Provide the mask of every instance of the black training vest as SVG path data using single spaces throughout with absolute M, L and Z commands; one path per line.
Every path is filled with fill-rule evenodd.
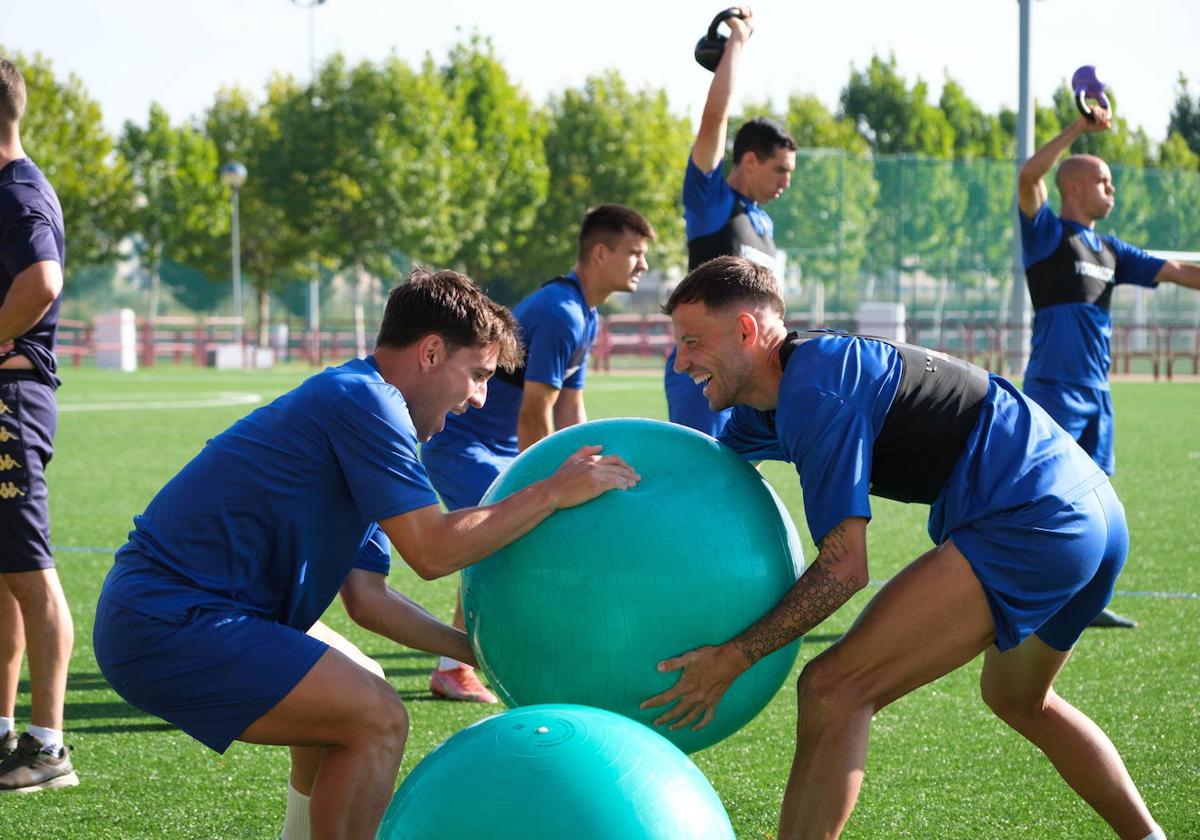
M 498 367 L 492 378 L 506 383 L 518 388 L 523 388 L 525 377 L 525 362 L 528 357 L 529 349 L 525 347 L 522 363 L 510 372 Z M 567 283 L 577 288 L 581 285 L 576 283 L 566 276 L 557 276 L 538 287 L 543 289 L 553 283 Z
M 1071 233 L 1065 228 L 1059 247 L 1050 256 L 1026 268 L 1027 282 L 1034 310 L 1060 304 L 1073 303 L 1094 304 L 1106 310 L 1110 309 L 1117 259 L 1115 251 L 1107 241 L 1100 239 L 1101 249 L 1099 253 L 1093 251 L 1084 238 L 1084 231 L 1080 230 Z
M 921 347 L 868 336 L 857 336 L 889 344 L 897 350 L 901 358 L 903 371 L 900 383 L 873 449 L 870 492 L 874 495 L 907 503 L 932 504 L 963 454 L 968 437 L 975 425 L 988 389 L 988 373 L 969 362 Z M 818 332 L 790 333 L 780 351 L 781 364 L 785 367 L 795 348 L 805 341 L 832 333 Z
M 688 241 L 688 270 L 692 271 L 703 263 L 716 257 L 730 255 L 741 256 L 775 271 L 777 250 L 773 239 L 759 234 L 755 229 L 742 200 L 735 197 L 734 206 L 729 218 L 723 227 L 712 233 Z

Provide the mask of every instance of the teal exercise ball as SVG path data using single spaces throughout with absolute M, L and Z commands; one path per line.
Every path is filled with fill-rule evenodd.
M 626 460 L 643 478 L 633 489 L 609 492 L 583 505 L 555 512 L 525 536 L 464 571 L 462 591 L 467 630 L 479 662 L 493 686 L 509 707 L 543 703 L 573 703 L 613 710 L 649 726 L 666 708 L 640 710 L 640 702 L 673 686 L 681 672 L 659 673 L 655 666 L 663 659 L 733 638 L 769 611 L 796 581 L 804 567 L 799 540 L 787 510 L 755 468 L 713 438 L 683 426 L 653 420 L 624 418 L 597 421 L 561 429 L 522 453 L 490 487 L 482 503 L 496 502 L 550 474 L 581 445 L 596 444 Z M 799 639 L 756 663 L 733 683 L 706 728 L 655 729 L 688 754 L 711 745 L 740 729 L 765 707 L 791 672 L 799 649 Z
M 478 837 L 508 840 L 733 840 L 731 823 L 715 791 L 691 760 L 664 738 L 625 717 L 599 709 L 572 705 L 536 705 L 513 710 L 483 720 L 451 736 L 418 763 L 397 790 L 379 829 L 378 840 L 473 840 Z

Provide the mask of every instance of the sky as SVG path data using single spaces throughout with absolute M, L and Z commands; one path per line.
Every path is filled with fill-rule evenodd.
M 489 37 L 511 77 L 538 103 L 606 68 L 617 68 L 634 87 L 666 88 L 673 111 L 698 121 L 710 77 L 692 58 L 692 48 L 722 4 L 677 0 L 598 4 L 536 1 L 442 0 L 429 5 L 395 0 L 330 0 L 310 10 L 306 0 L 37 0 L 0 0 L 0 47 L 50 58 L 57 75 L 76 74 L 101 106 L 106 126 L 116 134 L 127 119 L 144 124 L 150 103 L 157 100 L 177 122 L 202 114 L 221 86 L 240 86 L 259 96 L 273 72 L 309 77 L 311 16 L 316 59 L 340 50 L 352 60 L 379 60 L 393 53 L 414 64 L 430 53 L 436 61 L 473 32 Z M 853 67 L 864 68 L 873 54 L 894 54 L 902 76 L 927 80 L 935 102 L 947 73 L 987 112 L 1018 106 L 1019 6 L 1017 0 L 841 0 L 822 3 L 793 0 L 760 0 L 753 5 L 757 30 L 746 51 L 737 99 L 785 101 L 790 92 L 812 93 L 833 110 Z M 1180 72 L 1189 77 L 1192 96 L 1200 92 L 1200 0 L 1035 0 L 1032 5 L 1031 78 L 1034 97 L 1046 103 L 1079 65 L 1092 64 L 1120 96 L 1121 113 L 1155 140 L 1164 139 Z

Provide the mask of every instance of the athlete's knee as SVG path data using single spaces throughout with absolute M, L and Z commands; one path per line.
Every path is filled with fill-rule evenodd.
M 872 700 L 852 671 L 833 648 L 812 660 L 803 668 L 797 686 L 798 707 L 801 715 L 811 719 L 815 718 L 826 719 L 851 714 L 861 707 L 869 704 Z
M 364 693 L 357 705 L 358 713 L 349 724 L 357 740 L 362 740 L 379 747 L 397 750 L 402 750 L 407 737 L 409 726 L 408 712 L 401 699 L 389 685 L 381 680 L 372 680 L 372 690 Z
M 1029 723 L 1037 720 L 1045 712 L 1048 692 L 1028 691 L 1017 685 L 989 674 L 985 668 L 980 680 L 980 690 L 983 701 L 994 714 L 1015 729 L 1020 730 Z

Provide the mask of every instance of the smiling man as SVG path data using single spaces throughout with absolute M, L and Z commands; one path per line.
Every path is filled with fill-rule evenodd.
M 374 354 L 324 371 L 218 434 L 155 496 L 120 550 L 102 589 L 94 626 L 96 660 L 114 689 L 133 705 L 171 722 L 216 751 L 224 752 L 233 740 L 304 748 L 317 757 L 309 808 L 313 838 L 373 836 L 393 790 L 409 726 L 404 706 L 389 683 L 307 632 L 340 590 L 353 620 L 401 645 L 471 659 L 465 635 L 442 623 L 386 585 L 390 545 L 423 578 L 435 578 L 469 565 L 529 531 L 554 511 L 638 481 L 629 465 L 590 446 L 577 451 L 554 474 L 495 505 L 443 514 L 416 450 L 442 427 L 447 413 L 485 405 L 488 382 L 498 366 L 511 370 L 521 359 L 515 320 L 461 274 L 419 270 L 390 294 Z
M 1122 507 L 1104 474 L 1060 427 L 1008 382 L 964 361 L 914 346 L 829 331 L 787 333 L 779 285 L 767 270 L 745 259 L 725 256 L 706 263 L 683 280 L 666 304 L 679 348 L 676 369 L 701 385 L 712 409 L 737 406 L 720 439 L 748 460 L 779 460 L 794 464 L 803 490 L 804 512 L 819 555 L 780 602 L 735 638 L 663 661 L 659 671 L 683 671 L 673 688 L 643 703 L 644 708 L 673 704 L 655 723 L 705 726 L 731 683 L 755 662 L 813 629 L 868 584 L 867 539 L 871 495 L 930 506 L 928 532 L 934 544 L 882 587 L 844 636 L 805 666 L 799 680 L 797 745 L 781 813 L 780 839 L 837 837 L 851 815 L 865 773 L 868 732 L 876 711 L 983 654 L 982 698 L 999 717 L 1042 750 L 1067 782 L 1124 838 L 1162 837 L 1112 743 L 1096 725 L 1054 691 L 1054 681 L 1087 623 L 1108 602 L 1129 541 Z
M 436 489 L 449 511 L 477 505 L 495 478 L 525 449 L 558 429 L 587 421 L 583 393 L 589 350 L 596 336 L 598 317 L 596 309 L 615 293 L 636 291 L 641 274 L 647 270 L 646 253 L 656 231 L 640 213 L 626 206 L 609 203 L 588 210 L 580 225 L 576 266 L 565 275 L 554 278 L 521 301 L 514 309 L 526 353 L 514 370 L 498 372 L 487 403 L 447 420 L 446 429 L 422 448 L 421 456 Z M 431 676 L 431 692 L 447 699 L 489 703 L 497 702 L 470 665 L 445 656 Z M 454 626 L 462 630 L 464 623 L 460 604 L 454 616 Z

